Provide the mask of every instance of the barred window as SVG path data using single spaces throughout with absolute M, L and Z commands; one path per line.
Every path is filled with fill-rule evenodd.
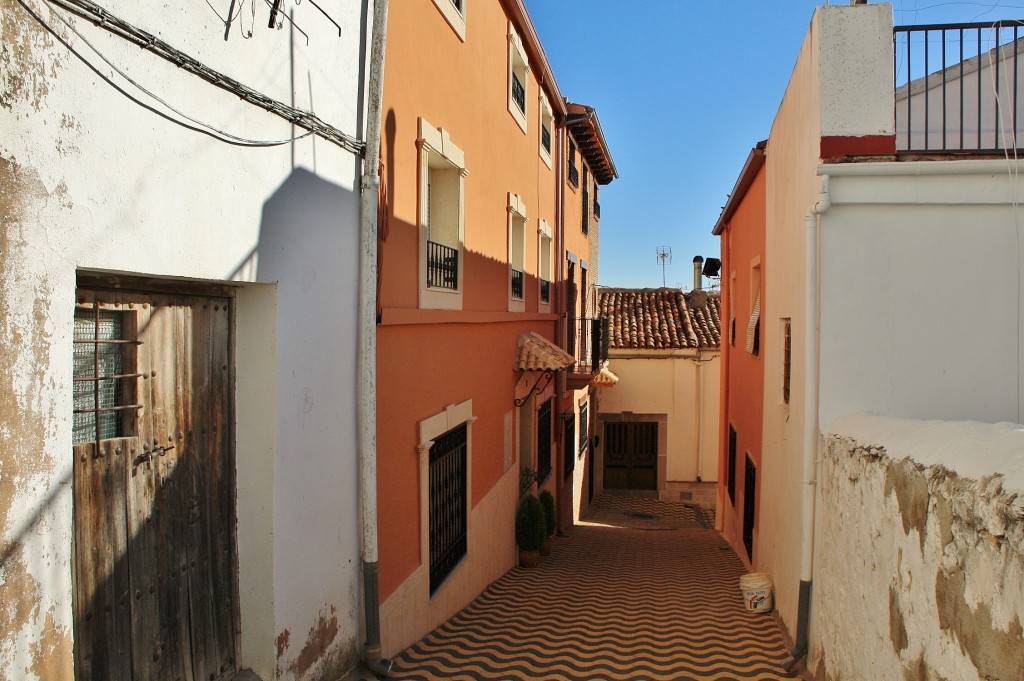
M 467 550 L 467 425 L 463 424 L 435 438 L 429 454 L 429 542 L 430 564 L 430 592 L 434 593 L 443 583 L 466 554 Z
M 131 325 L 126 323 L 126 314 L 119 311 L 94 308 L 79 308 L 75 310 L 74 327 L 73 368 L 73 442 L 77 444 L 130 435 L 133 430 L 135 409 L 133 384 L 128 380 L 136 378 L 134 362 L 136 341 L 129 337 Z

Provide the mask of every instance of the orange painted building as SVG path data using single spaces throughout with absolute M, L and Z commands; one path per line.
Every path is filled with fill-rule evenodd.
M 764 364 L 761 357 L 761 328 L 760 311 L 766 302 L 764 286 L 766 209 L 766 179 L 764 143 L 760 143 L 751 152 L 713 233 L 721 237 L 722 269 L 722 342 L 721 419 L 717 523 L 724 536 L 749 568 L 756 564 L 759 514 L 757 501 L 760 497 L 760 470 L 762 458 L 762 422 L 764 410 Z
M 451 616 L 515 564 L 514 514 L 519 497 L 520 467 L 527 466 L 545 473 L 542 485 L 560 494 L 564 374 L 575 362 L 555 346 L 565 345 L 563 263 L 569 240 L 562 237 L 569 171 L 565 161 L 571 112 L 561 95 L 521 0 L 409 0 L 392 4 L 389 15 L 383 110 L 382 148 L 385 219 L 381 228 L 377 388 L 381 624 L 384 655 L 393 655 Z M 571 242 L 577 253 L 590 254 L 588 236 L 574 234 Z M 601 137 L 601 153 L 615 175 Z

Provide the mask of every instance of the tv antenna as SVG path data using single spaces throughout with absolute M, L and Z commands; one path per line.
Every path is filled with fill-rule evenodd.
M 670 247 L 657 247 L 657 261 L 661 264 L 663 272 L 663 287 L 666 287 L 666 263 L 671 264 L 672 260 L 672 251 Z

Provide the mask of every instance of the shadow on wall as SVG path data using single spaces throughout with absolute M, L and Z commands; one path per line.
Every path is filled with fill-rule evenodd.
M 302 168 L 296 168 L 267 200 L 262 211 L 256 280 L 277 283 L 276 366 L 277 447 L 272 494 L 275 499 L 273 525 L 277 627 L 279 673 L 299 678 L 333 678 L 355 663 L 358 622 L 358 576 L 359 556 L 356 418 L 356 386 L 358 341 L 359 223 L 359 198 L 356 192 L 328 181 Z

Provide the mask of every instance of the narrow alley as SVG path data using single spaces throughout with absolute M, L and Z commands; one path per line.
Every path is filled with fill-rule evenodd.
M 535 569 L 514 568 L 452 619 L 396 658 L 392 678 L 424 681 L 436 679 L 785 679 L 779 663 L 788 652 L 773 616 L 745 612 L 738 584 L 744 566 L 713 527 L 713 518 L 697 506 L 605 494 L 598 497 L 587 516 L 568 536 L 555 538 L 551 554 Z

